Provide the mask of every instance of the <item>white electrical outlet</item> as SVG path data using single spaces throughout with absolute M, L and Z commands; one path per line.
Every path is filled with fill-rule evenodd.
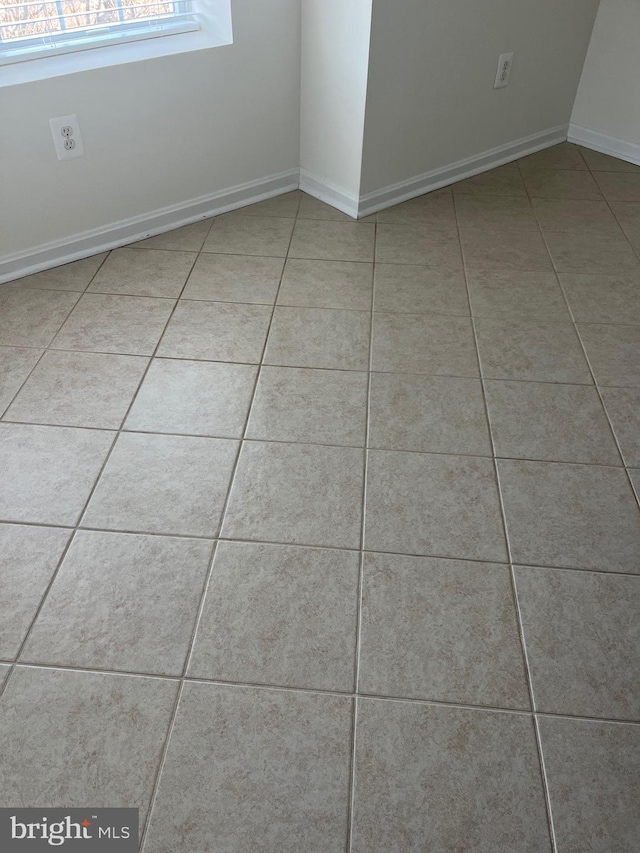
M 56 152 L 58 160 L 73 159 L 84 155 L 84 147 L 78 119 L 76 114 L 50 118 L 49 122 Z
M 501 54 L 499 57 L 497 72 L 494 85 L 494 89 L 506 87 L 509 83 L 511 73 L 513 64 L 514 52 Z

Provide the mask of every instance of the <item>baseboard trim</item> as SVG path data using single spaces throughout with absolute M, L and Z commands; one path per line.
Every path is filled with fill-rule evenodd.
M 305 169 L 300 169 L 300 189 L 305 192 L 341 211 L 355 219 L 358 217 L 358 209 L 359 205 L 358 198 L 350 195 L 339 188 Z
M 474 156 L 366 194 L 360 197 L 358 212 L 359 219 L 383 209 L 483 172 L 560 143 L 567 140 L 568 125 L 561 125 L 489 150 Z
M 299 169 L 294 169 L 261 179 L 238 185 L 182 203 L 110 224 L 101 228 L 85 231 L 60 240 L 49 242 L 15 254 L 0 257 L 0 283 L 6 282 L 115 248 L 223 213 L 297 189 L 299 185 Z
M 624 160 L 636 165 L 640 165 L 640 144 L 631 142 L 572 123 L 569 127 L 568 140 L 593 150 L 602 153 Z

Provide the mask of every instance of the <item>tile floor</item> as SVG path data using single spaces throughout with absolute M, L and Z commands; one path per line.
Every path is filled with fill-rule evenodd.
M 358 223 L 298 191 L 0 288 L 0 639 L 2 806 L 138 806 L 143 853 L 423 853 L 544 853 L 633 853 L 640 841 L 640 168 L 565 144 L 392 208 Z

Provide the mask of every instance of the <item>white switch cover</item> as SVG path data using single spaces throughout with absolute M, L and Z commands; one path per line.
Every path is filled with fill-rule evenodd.
M 84 155 L 84 147 L 78 119 L 77 115 L 73 114 L 49 119 L 51 131 L 58 160 L 63 160 L 76 158 Z
M 513 64 L 514 52 L 501 54 L 498 61 L 498 67 L 494 85 L 494 89 L 506 87 L 509 83 L 511 73 Z

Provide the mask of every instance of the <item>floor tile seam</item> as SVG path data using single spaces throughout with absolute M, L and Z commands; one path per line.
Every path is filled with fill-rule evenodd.
M 619 226 L 624 236 L 638 260 L 640 261 L 640 243 L 636 246 L 629 237 L 618 216 L 612 206 L 612 202 L 616 204 L 616 200 L 610 199 L 605 196 L 605 201 L 609 209 Z M 622 174 L 628 174 L 627 172 Z M 639 205 L 640 201 L 638 201 Z
M 44 348 L 34 364 L 28 372 L 16 391 L 11 397 L 6 405 L 0 411 L 0 422 L 11 422 L 9 421 L 5 421 L 5 415 L 9 410 L 44 357 L 48 349 Z

